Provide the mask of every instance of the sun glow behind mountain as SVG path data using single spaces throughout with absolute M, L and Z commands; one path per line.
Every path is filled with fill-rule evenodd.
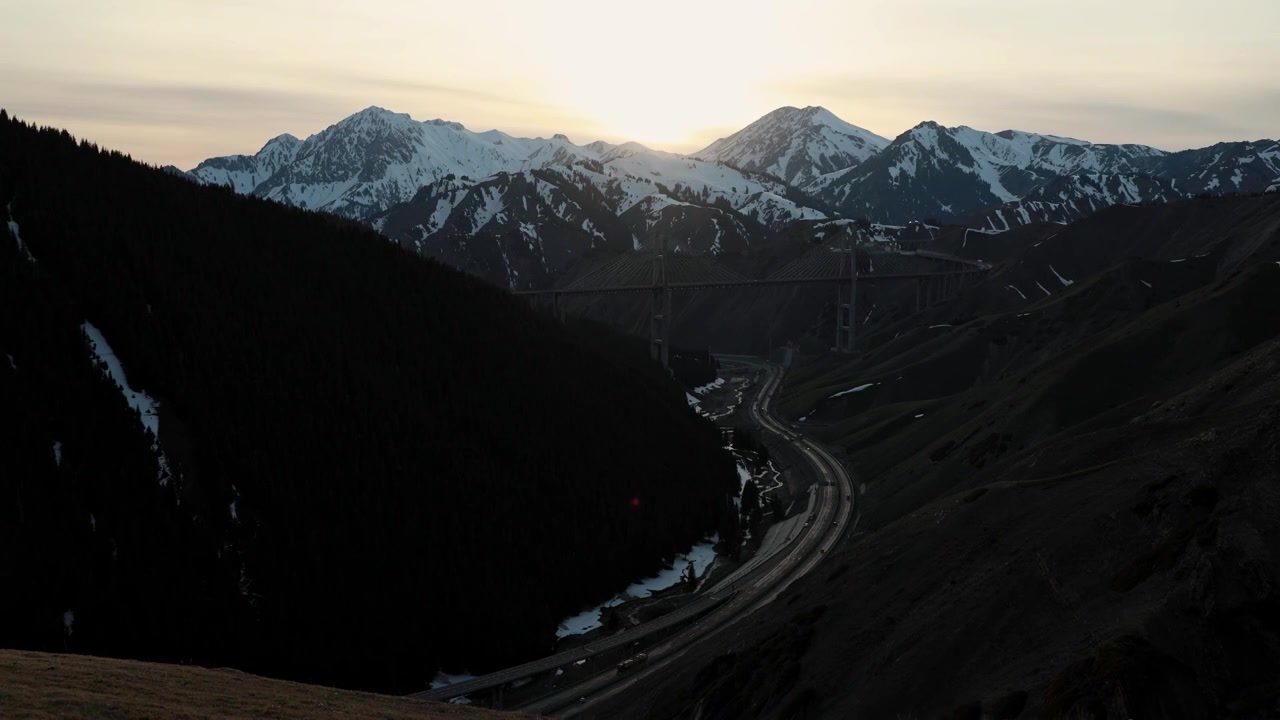
M 1222 139 L 1274 136 L 1280 101 L 1270 29 L 1280 25 L 1280 4 L 1270 0 L 1225 0 L 1215 3 L 1132 0 L 1123 4 L 1098 0 L 906 0 L 892 4 L 867 0 L 799 0 L 784 6 L 762 0 L 651 0 L 646 3 L 486 0 L 465 3 L 413 0 L 274 0 L 209 3 L 192 0 L 120 0 L 111 3 L 64 0 L 4 0 L 0 29 L 0 97 L 11 112 L 69 129 L 156 162 L 189 166 L 203 157 L 254 147 L 282 129 L 303 137 L 373 103 L 424 118 L 442 117 L 478 130 L 496 128 L 520 136 L 567 134 L 579 142 L 632 140 L 677 151 L 696 149 L 781 105 L 823 105 L 848 120 L 890 138 L 923 119 L 993 129 L 1013 127 L 1109 142 L 1139 142 L 1175 149 Z

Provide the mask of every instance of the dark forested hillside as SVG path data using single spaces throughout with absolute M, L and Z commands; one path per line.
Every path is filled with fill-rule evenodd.
M 714 427 L 690 413 L 681 390 L 647 360 L 605 349 L 591 331 L 561 327 L 495 288 L 407 252 L 354 224 L 197 184 L 50 130 L 39 130 L 0 114 L 0 207 L 10 228 L 0 250 L 0 408 L 10 429 L 0 442 L 0 645 L 225 664 L 296 679 L 385 690 L 420 688 L 440 663 L 480 671 L 551 649 L 557 620 L 610 592 L 714 527 L 736 477 Z M 129 385 L 159 402 L 159 445 L 175 477 L 162 485 L 153 440 L 93 356 L 80 326 L 87 321 L 100 329 L 126 370 Z

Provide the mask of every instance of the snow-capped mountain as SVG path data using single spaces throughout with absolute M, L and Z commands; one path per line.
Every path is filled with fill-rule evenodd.
M 775 176 L 740 170 L 722 163 L 653 150 L 637 143 L 575 145 L 566 137 L 518 139 L 497 130 L 475 133 L 454 122 L 420 121 L 373 106 L 301 141 L 286 135 L 271 141 L 257 155 L 210 159 L 189 173 L 195 178 L 300 207 L 323 210 L 372 223 L 396 241 L 514 288 L 537 286 L 574 255 L 598 246 L 621 249 L 645 246 L 662 235 L 676 252 L 712 253 L 741 248 L 763 235 L 800 220 L 819 220 L 828 217 L 806 196 Z
M 549 140 L 515 138 L 495 130 L 482 133 L 469 132 L 461 124 L 440 120 L 417 122 L 407 115 L 371 107 L 346 119 L 305 140 L 291 160 L 253 190 L 255 194 L 297 206 L 325 210 L 356 218 L 368 218 L 414 196 L 421 187 L 448 175 L 484 177 L 500 172 L 513 172 L 574 159 L 576 148 L 561 134 Z
M 236 155 L 207 159 L 188 173 L 203 183 L 230 186 L 237 192 L 246 194 L 253 193 L 259 186 L 292 161 L 303 142 L 288 133 L 269 140 L 255 155 Z
M 1221 143 L 1205 148 L 1182 151 L 1164 156 L 1152 169 L 1154 173 L 1171 181 L 1177 189 L 1186 194 L 1212 193 L 1216 194 L 1238 192 L 1249 193 L 1266 191 L 1268 187 L 1280 181 L 1280 143 L 1269 139 L 1250 142 L 1237 142 Z
M 565 172 L 550 168 L 512 173 L 501 173 L 478 181 L 450 176 L 427 185 L 409 202 L 400 204 L 375 219 L 372 224 L 397 243 L 508 287 L 519 289 L 545 287 L 552 276 L 572 260 L 595 248 L 623 251 L 634 247 L 634 237 L 592 185 L 577 182 Z
M 802 189 L 821 175 L 850 169 L 883 150 L 890 142 L 886 139 L 842 120 L 824 108 L 811 106 L 805 108 L 783 107 L 771 112 L 729 137 L 719 139 L 693 156 L 719 162 L 746 170 L 767 173 Z
M 231 186 L 237 191 L 373 223 L 395 241 L 514 288 L 545 285 L 572 258 L 595 249 L 643 248 L 662 237 L 678 253 L 732 252 L 801 221 L 811 225 L 836 215 L 894 224 L 933 219 L 996 230 L 1036 221 L 1068 222 L 1111 204 L 1163 202 L 1197 193 L 1258 192 L 1280 184 L 1280 145 L 1272 141 L 1228 143 L 1173 154 L 1142 145 L 1108 145 L 1014 130 L 993 133 L 925 121 L 890 141 L 842 120 L 821 107 L 781 108 L 690 157 L 658 151 L 634 142 L 574 144 L 567 137 L 517 138 L 498 131 L 474 132 L 447 120 L 417 121 L 406 115 L 371 106 L 304 140 L 281 134 L 256 153 L 209 159 L 187 174 L 201 182 Z
M 1033 189 L 1058 177 L 1086 172 L 1113 174 L 1141 172 L 1140 162 L 1164 155 L 1162 151 L 1141 145 L 1100 145 L 1073 139 L 1009 130 L 998 133 L 987 133 L 964 126 L 949 128 L 927 121 L 900 135 L 880 153 L 854 168 L 822 176 L 809 187 L 847 215 L 897 221 L 925 217 L 956 219 L 989 207 L 1017 200 Z
M 705 254 L 744 249 L 756 240 L 795 221 L 824 219 L 825 215 L 781 195 L 791 191 L 773 178 L 750 178 L 730 168 L 666 154 L 643 153 L 633 150 L 607 153 L 608 161 L 584 160 L 567 167 L 557 165 L 477 179 L 448 176 L 423 188 L 414 198 L 373 219 L 373 224 L 392 240 L 512 288 L 541 287 L 570 261 L 596 248 L 618 251 L 648 247 L 662 237 L 674 253 Z
M 299 206 L 361 219 L 372 217 L 414 197 L 420 188 L 450 175 L 476 179 L 549 167 L 583 167 L 590 175 L 590 182 L 613 194 L 620 214 L 643 199 L 667 188 L 673 192 L 692 191 L 711 203 L 722 197 L 737 207 L 752 201 L 752 212 L 768 224 L 823 216 L 822 212 L 803 206 L 802 200 L 784 181 L 745 172 L 717 163 L 652 150 L 635 142 L 616 145 L 599 141 L 580 147 L 561 134 L 549 139 L 516 138 L 496 130 L 475 133 L 456 123 L 439 120 L 419 122 L 407 116 L 372 106 L 300 142 L 288 135 L 274 139 L 255 156 L 232 156 L 207 160 L 190 173 L 197 179 Z
M 1170 202 L 1184 198 L 1186 194 L 1178 191 L 1170 180 L 1139 173 L 1110 173 L 1090 172 L 1058 177 L 1038 187 L 1019 199 L 963 219 L 959 224 L 990 231 L 1001 231 L 1036 222 L 1069 223 L 1110 206 L 1120 204 L 1133 205 Z

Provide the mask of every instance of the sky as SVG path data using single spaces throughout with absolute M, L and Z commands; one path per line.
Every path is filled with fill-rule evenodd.
M 575 142 L 632 140 L 676 152 L 692 152 L 781 106 L 822 105 L 845 120 L 891 139 L 925 119 L 995 131 L 1011 128 L 1105 142 L 1135 142 L 1175 151 L 1221 141 L 1280 137 L 1280 0 L 632 0 L 0 0 L 0 106 L 23 119 L 60 127 L 148 162 L 190 168 L 209 156 L 254 152 L 268 139 L 286 131 L 303 138 L 373 104 L 422 119 L 447 118 L 478 131 L 496 128 L 521 137 L 565 133 Z

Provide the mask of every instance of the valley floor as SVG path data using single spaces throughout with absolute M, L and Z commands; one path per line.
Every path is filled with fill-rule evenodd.
M 515 714 L 268 679 L 228 669 L 213 669 L 72 655 L 0 650 L 0 717 L 39 720 L 50 718 L 102 719 L 151 718 L 269 718 L 284 720 L 325 717 L 432 720 L 441 719 L 479 720 L 486 718 L 518 718 Z

